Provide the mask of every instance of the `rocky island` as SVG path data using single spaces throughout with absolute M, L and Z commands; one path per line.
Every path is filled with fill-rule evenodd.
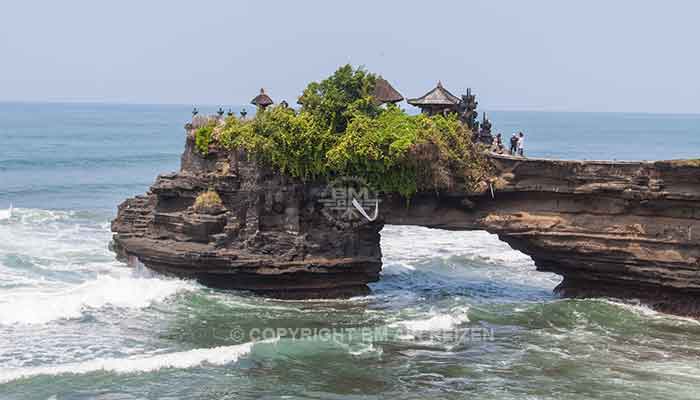
M 297 298 L 355 295 L 368 292 L 367 284 L 379 280 L 382 263 L 379 233 L 385 224 L 417 225 L 450 230 L 486 230 L 533 258 L 538 270 L 553 272 L 564 278 L 557 290 L 562 296 L 633 298 L 664 312 L 695 316 L 700 313 L 700 161 L 619 162 L 530 159 L 489 152 L 490 120 L 477 121 L 474 95 L 454 96 L 440 85 L 421 98 L 408 100 L 412 104 L 423 105 L 424 114 L 411 117 L 390 103 L 403 99 L 386 81 L 372 74 L 345 66 L 325 81 L 310 84 L 299 99 L 301 110 L 258 102 L 259 110 L 254 118 L 196 116 L 186 127 L 186 142 L 179 172 L 158 177 L 148 193 L 123 202 L 113 223 L 113 248 L 118 256 L 161 272 L 194 278 L 209 286 L 249 290 L 278 297 Z

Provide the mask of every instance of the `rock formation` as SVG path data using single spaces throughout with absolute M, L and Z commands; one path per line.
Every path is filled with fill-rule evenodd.
M 282 297 L 341 296 L 368 292 L 367 283 L 378 280 L 381 267 L 380 234 L 383 223 L 364 224 L 351 229 L 335 224 L 324 216 L 316 200 L 325 188 L 324 184 L 303 184 L 258 164 L 242 151 L 230 153 L 213 150 L 204 158 L 195 149 L 193 134 L 190 128 L 181 162 L 181 170 L 177 173 L 159 176 L 147 194 L 127 200 L 119 206 L 117 217 L 111 225 L 115 233 L 112 247 L 121 259 L 139 261 L 150 268 L 165 273 L 195 278 L 210 286 L 237 289 L 247 289 Z M 211 189 L 216 190 L 224 204 L 219 213 L 199 213 L 192 207 L 198 195 Z
M 493 196 L 490 189 L 478 196 L 462 193 L 444 193 L 439 196 L 423 194 L 413 199 L 409 209 L 383 204 L 384 222 L 390 224 L 408 224 L 455 230 L 482 229 L 498 235 L 500 239 L 533 258 L 538 270 L 553 272 L 565 278 L 556 291 L 567 297 L 611 297 L 638 300 L 659 310 L 684 315 L 700 315 L 700 163 L 691 161 L 627 162 L 542 160 L 491 155 L 498 176 L 492 182 Z
M 190 128 L 179 173 L 159 176 L 147 194 L 130 199 L 121 204 L 111 228 L 114 232 L 113 249 L 123 259 L 138 260 L 154 270 L 195 278 L 211 286 L 251 290 L 283 297 L 337 296 L 367 292 L 367 283 L 378 280 L 381 267 L 380 231 L 384 224 L 418 225 L 453 230 L 487 230 L 534 259 L 538 270 L 554 272 L 565 277 L 557 291 L 565 296 L 603 296 L 637 299 L 660 310 L 687 315 L 700 315 L 700 210 L 700 164 L 692 161 L 629 162 L 555 161 L 491 155 L 496 176 L 477 192 L 418 193 L 409 203 L 393 193 L 383 196 L 378 220 L 345 226 L 325 216 L 320 198 L 327 182 L 302 183 L 264 167 L 242 151 L 226 153 L 213 148 L 205 158 L 198 154 Z M 192 206 L 198 195 L 209 190 L 217 191 L 223 203 L 215 212 L 199 213 Z

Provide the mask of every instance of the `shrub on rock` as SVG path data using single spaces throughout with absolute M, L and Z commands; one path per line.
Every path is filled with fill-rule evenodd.
M 221 199 L 219 195 L 214 190 L 209 190 L 209 191 L 202 193 L 197 197 L 193 206 L 194 211 L 198 213 L 207 214 L 219 214 L 224 211 L 224 207 Z
M 204 125 L 195 132 L 196 145 L 199 152 L 206 157 L 211 146 L 230 151 L 243 148 L 260 162 L 270 165 L 282 173 L 305 181 L 338 176 L 357 176 L 362 178 L 375 190 L 387 193 L 399 193 L 408 199 L 417 192 L 461 189 L 471 191 L 489 176 L 491 166 L 484 154 L 485 149 L 472 141 L 472 132 L 459 119 L 456 113 L 445 115 L 411 115 L 394 105 L 378 107 L 372 96 L 377 76 L 364 70 L 345 65 L 323 81 L 310 83 L 299 100 L 302 107 L 298 110 L 281 106 L 272 106 L 250 119 L 241 119 L 231 116 L 217 124 Z

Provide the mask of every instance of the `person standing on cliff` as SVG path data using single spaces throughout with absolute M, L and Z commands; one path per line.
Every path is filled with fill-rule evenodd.
M 517 154 L 518 138 L 517 133 L 513 133 L 513 134 L 510 139 L 510 153 L 511 155 L 515 155 Z
M 522 157 L 524 157 L 524 140 L 525 140 L 523 132 L 519 132 L 519 134 L 517 140 L 517 147 L 518 155 Z

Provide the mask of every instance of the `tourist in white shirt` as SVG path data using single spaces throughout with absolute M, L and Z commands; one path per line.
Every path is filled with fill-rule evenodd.
M 518 136 L 517 149 L 518 147 L 518 155 L 524 157 L 524 135 L 521 131 Z

